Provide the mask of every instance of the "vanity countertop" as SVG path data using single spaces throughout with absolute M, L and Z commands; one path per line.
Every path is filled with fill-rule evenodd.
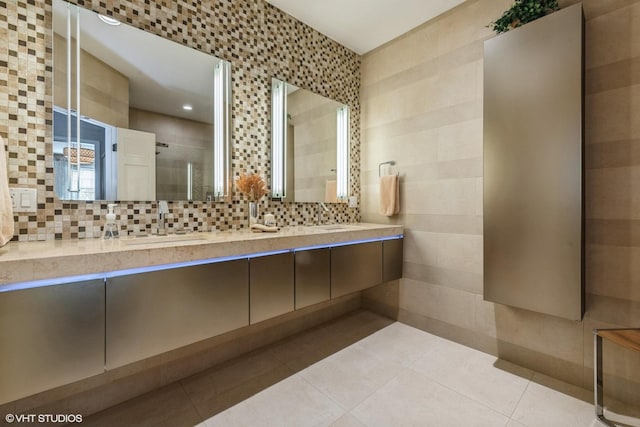
M 219 231 L 181 235 L 130 237 L 113 240 L 91 239 L 44 241 L 29 242 L 11 242 L 0 250 L 0 285 L 45 279 L 105 272 L 197 260 L 291 249 L 316 245 L 335 244 L 365 239 L 395 236 L 403 233 L 403 226 L 359 223 L 316 226 L 301 226 L 285 227 L 274 233 L 255 233 L 247 230 L 237 231 Z

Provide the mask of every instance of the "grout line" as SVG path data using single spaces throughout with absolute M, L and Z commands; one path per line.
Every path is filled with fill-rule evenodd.
M 206 421 L 200 413 L 193 400 L 185 388 L 182 380 L 179 380 L 178 382 L 183 392 L 189 401 L 190 404 L 192 408 L 200 420 L 201 423 Z
M 487 405 L 487 404 L 476 399 L 455 389 L 450 386 L 439 381 L 417 370 L 412 368 L 407 368 L 415 373 L 424 377 L 430 381 L 448 389 L 457 394 L 476 403 L 505 418 L 509 419 L 509 416 L 502 412 L 492 407 Z
M 513 410 L 509 416 L 509 419 L 514 419 L 512 418 L 516 411 L 531 383 L 531 381 L 533 377 L 533 374 L 530 379 L 528 381 L 525 388 L 524 389 Z M 515 420 L 513 421 L 520 422 L 516 420 Z
M 344 412 L 340 415 L 341 416 L 332 422 L 334 422 L 346 414 L 350 412 L 350 411 L 346 409 L 336 401 L 325 393 L 324 391 L 319 388 L 314 384 L 302 375 L 301 374 L 302 371 L 300 371 L 295 374 L 297 376 L 303 381 L 309 385 L 334 404 L 340 409 Z

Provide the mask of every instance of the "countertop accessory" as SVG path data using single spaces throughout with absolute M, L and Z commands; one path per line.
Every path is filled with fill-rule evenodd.
M 276 232 L 280 229 L 279 228 L 275 226 L 269 226 L 261 224 L 256 223 L 251 226 L 251 230 L 254 232 Z
M 116 215 L 113 209 L 118 205 L 114 204 L 108 204 L 108 212 L 105 216 L 105 220 L 106 219 L 103 231 L 103 239 L 109 240 L 110 239 L 115 239 L 119 237 L 118 224 L 117 226 Z

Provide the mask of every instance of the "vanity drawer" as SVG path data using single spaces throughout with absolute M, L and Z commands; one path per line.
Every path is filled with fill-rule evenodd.
M 245 326 L 249 324 L 248 261 L 244 259 L 189 267 L 185 267 L 109 278 L 106 287 L 106 367 L 110 369 L 165 352 Z
M 99 374 L 104 372 L 104 305 L 105 301 L 104 280 L 100 279 L 5 292 L 0 293 L 0 404 Z
M 331 297 L 334 298 L 365 289 L 382 283 L 382 275 L 383 271 L 382 262 L 382 242 L 376 242 L 362 243 L 331 248 Z
M 294 261 L 292 252 L 280 254 L 250 258 L 250 322 L 253 324 L 294 310 Z
M 386 282 L 399 279 L 402 277 L 403 271 L 403 238 L 398 239 L 388 240 L 383 241 L 383 282 Z
M 329 300 L 331 291 L 331 260 L 330 249 L 327 248 L 295 251 L 295 308 L 298 309 Z

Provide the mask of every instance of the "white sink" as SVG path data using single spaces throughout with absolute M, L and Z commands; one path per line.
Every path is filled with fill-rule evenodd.
M 330 231 L 337 230 L 348 230 L 353 229 L 358 226 L 354 224 L 328 224 L 324 225 L 319 225 L 313 226 L 319 229 Z
M 177 243 L 196 242 L 208 240 L 206 236 L 198 235 L 188 235 L 178 235 L 156 236 L 152 236 L 138 237 L 127 239 L 123 239 L 122 242 L 126 245 L 154 245 L 172 243 Z

